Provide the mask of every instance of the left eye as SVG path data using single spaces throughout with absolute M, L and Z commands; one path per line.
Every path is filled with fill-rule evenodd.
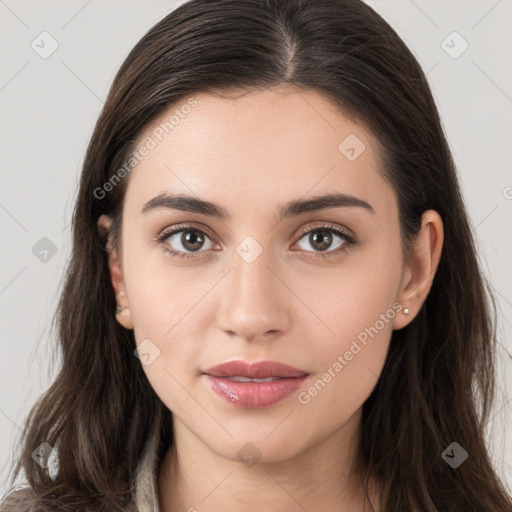
M 187 252 L 185 251 L 197 252 L 201 249 L 206 239 L 210 240 L 210 244 L 213 245 L 213 243 L 207 234 L 199 229 L 184 228 L 164 235 L 163 240 L 170 240 L 169 246 L 170 245 L 177 240 L 181 244 L 182 248 L 178 247 L 177 252 Z M 205 249 L 211 248 L 210 246 Z M 177 235 L 182 235 L 178 237 Z
M 315 252 L 324 252 L 330 249 L 334 251 L 344 245 L 351 242 L 351 237 L 343 231 L 337 228 L 329 227 L 318 227 L 310 230 L 303 234 L 297 243 L 298 243 L 304 239 L 312 246 Z M 334 247 L 332 247 L 333 239 L 333 235 L 341 241 Z

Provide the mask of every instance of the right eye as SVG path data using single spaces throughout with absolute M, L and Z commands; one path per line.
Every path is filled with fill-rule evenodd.
M 205 245 L 205 240 L 210 240 L 210 246 L 206 248 L 209 249 L 214 245 L 207 233 L 193 226 L 180 226 L 169 231 L 165 231 L 158 237 L 157 241 L 162 244 L 165 251 L 169 253 L 172 257 L 181 258 L 193 258 L 198 257 L 193 253 L 202 252 L 207 252 L 199 250 Z

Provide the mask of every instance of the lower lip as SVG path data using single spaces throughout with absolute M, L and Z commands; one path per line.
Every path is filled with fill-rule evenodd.
M 229 402 L 238 407 L 248 409 L 257 409 L 271 406 L 279 402 L 291 394 L 299 388 L 307 377 L 307 374 L 301 377 L 285 378 L 267 382 L 243 382 L 235 381 L 224 377 L 216 377 L 205 374 L 206 379 L 213 390 L 218 394 Z

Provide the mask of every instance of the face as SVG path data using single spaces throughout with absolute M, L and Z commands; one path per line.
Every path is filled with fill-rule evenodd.
M 152 387 L 182 426 L 216 452 L 234 460 L 240 449 L 250 442 L 257 448 L 262 461 L 283 460 L 311 447 L 343 428 L 359 411 L 376 384 L 384 363 L 392 331 L 399 326 L 399 292 L 405 274 L 399 229 L 397 201 L 393 188 L 379 175 L 376 141 L 367 130 L 343 117 L 327 99 L 316 92 L 281 88 L 228 97 L 206 94 L 194 95 L 194 108 L 171 107 L 141 136 L 141 145 L 152 146 L 130 175 L 124 203 L 122 230 L 122 278 L 115 291 L 127 307 L 119 321 L 133 330 L 137 344 L 144 348 L 144 369 Z M 299 370 L 307 377 L 280 379 L 287 383 L 226 382 L 204 374 L 217 364 L 239 360 L 247 362 L 275 361 Z M 217 204 L 226 217 L 210 215 L 214 209 L 188 211 L 154 197 L 177 194 Z M 287 215 L 280 217 L 287 203 L 304 202 L 329 194 L 354 198 L 350 201 L 323 203 L 323 208 L 288 208 Z M 168 121 L 178 108 L 182 114 L 163 137 L 160 123 Z

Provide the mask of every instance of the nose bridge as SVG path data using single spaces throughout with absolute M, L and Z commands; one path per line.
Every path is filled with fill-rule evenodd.
M 278 289 L 284 287 L 271 269 L 276 266 L 272 263 L 272 251 L 265 248 L 252 237 L 248 237 L 239 244 L 233 256 L 232 269 L 227 278 L 222 291 L 224 295 L 218 317 L 220 327 L 224 330 L 234 332 L 245 338 L 252 338 L 270 331 L 282 330 L 285 326 L 283 320 L 287 317 L 281 301 L 283 290 Z

